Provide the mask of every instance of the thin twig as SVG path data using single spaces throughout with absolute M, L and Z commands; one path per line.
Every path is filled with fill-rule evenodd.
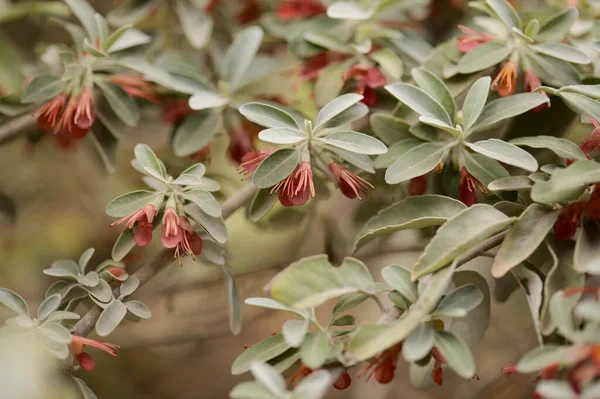
M 148 263 L 143 266 L 136 272 L 132 274 L 140 280 L 140 287 L 146 283 L 168 266 L 174 262 L 173 254 L 173 250 L 169 249 L 163 249 Z M 225 219 L 232 215 L 235 211 L 245 204 L 256 193 L 257 189 L 255 185 L 250 183 L 234 193 L 222 204 L 222 217 Z M 99 306 L 95 306 L 82 317 L 74 327 L 73 334 L 81 336 L 87 336 L 92 330 L 102 311 Z M 120 287 L 113 289 L 113 294 L 116 299 L 120 296 Z
M 35 117 L 29 113 L 16 117 L 8 121 L 0 126 L 0 143 L 6 142 L 13 138 L 17 137 L 19 135 L 29 133 L 37 127 L 37 122 Z

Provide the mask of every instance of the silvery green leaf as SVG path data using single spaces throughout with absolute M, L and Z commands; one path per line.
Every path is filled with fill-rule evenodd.
M 587 55 L 581 51 L 569 45 L 555 42 L 556 43 L 544 43 L 528 46 L 533 50 L 539 53 L 547 55 L 558 59 L 577 64 L 589 64 L 591 61 Z
M 488 139 L 472 143 L 465 143 L 465 145 L 474 151 L 498 161 L 524 169 L 531 172 L 536 172 L 539 166 L 536 159 L 532 155 L 516 146 L 499 139 Z
M 286 127 L 294 129 L 300 128 L 293 117 L 283 109 L 268 104 L 253 102 L 245 104 L 240 107 L 239 112 L 249 120 L 267 128 L 273 128 Z
M 582 194 L 589 185 L 600 181 L 600 164 L 590 160 L 579 160 L 564 169 L 555 172 L 548 181 L 544 181 L 536 182 L 531 192 L 531 196 L 534 201 L 542 203 L 548 203 L 575 200 Z
M 285 341 L 281 334 L 277 334 L 269 337 L 253 345 L 247 349 L 233 362 L 231 371 L 233 375 L 240 375 L 250 370 L 250 365 L 254 362 L 266 362 L 280 355 L 291 348 Z
M 126 229 L 120 234 L 112 248 L 111 255 L 114 260 L 119 261 L 125 257 L 136 245 L 134 239 L 134 232 L 130 229 Z
M 213 18 L 201 8 L 187 3 L 183 1 L 177 1 L 175 9 L 182 29 L 185 36 L 189 43 L 196 49 L 202 49 L 207 45 L 211 37 L 213 26 Z
M 542 41 L 562 41 L 565 36 L 578 18 L 578 11 L 576 7 L 571 6 L 566 8 L 551 16 L 542 23 L 536 39 Z
M 265 363 L 255 361 L 250 365 L 250 370 L 256 380 L 262 384 L 270 392 L 278 397 L 283 397 L 286 391 L 286 385 L 285 381 L 281 375 L 275 371 L 273 367 Z
M 204 148 L 210 143 L 217 133 L 221 132 L 223 125 L 223 117 L 220 109 L 217 108 L 213 109 L 207 109 L 196 112 L 184 119 L 182 123 L 178 125 L 173 136 L 173 149 L 176 155 L 180 157 L 188 156 Z
M 581 159 L 587 159 L 582 150 L 575 144 L 571 141 L 566 139 L 549 136 L 536 136 L 532 137 L 522 137 L 510 140 L 510 143 L 519 146 L 526 146 L 534 148 L 545 148 L 552 151 L 561 158 L 578 160 Z
M 334 326 L 351 326 L 355 324 L 356 319 L 354 316 L 350 315 L 346 315 L 341 317 L 340 317 L 333 321 L 332 321 L 331 325 Z
M 419 114 L 428 117 L 439 120 L 447 125 L 452 126 L 452 120 L 444 107 L 429 94 L 423 90 L 413 85 L 404 83 L 396 83 L 394 84 L 385 86 L 385 89 L 389 92 L 401 102 Z
M 483 184 L 487 186 L 493 181 L 511 176 L 499 162 L 480 154 L 474 153 L 465 153 L 465 166 L 468 172 Z
M 224 63 L 225 67 L 223 74 L 223 78 L 231 85 L 231 89 L 234 90 L 238 88 L 242 81 L 258 51 L 264 34 L 261 28 L 257 26 L 252 26 L 243 30 L 237 35 L 227 52 Z
M 55 277 L 69 277 L 77 280 L 79 273 L 79 269 L 77 263 L 71 260 L 59 260 L 52 263 L 51 268 L 43 270 L 44 274 Z
M 79 20 L 86 31 L 89 39 L 93 41 L 98 37 L 98 33 L 97 28 L 95 17 L 94 18 L 95 13 L 94 9 L 84 0 L 65 0 L 65 2 L 71 9 L 73 13 Z
M 473 377 L 475 373 L 475 362 L 472 354 L 465 342 L 454 334 L 444 331 L 436 331 L 435 336 L 435 346 L 446 360 L 449 367 L 453 369 L 458 375 L 464 378 L 469 379 Z
M 490 323 L 491 305 L 491 299 L 490 290 L 486 278 L 476 271 L 467 270 L 464 270 L 453 273 L 452 280 L 455 286 L 460 287 L 467 285 L 475 285 L 483 295 L 483 299 L 479 305 L 469 311 L 465 317 L 458 319 L 453 319 L 450 326 L 449 331 L 462 338 L 471 350 L 475 350 L 488 328 Z
M 226 286 L 229 302 L 228 311 L 230 331 L 235 335 L 238 335 L 241 331 L 242 325 L 241 302 L 238 290 L 236 278 L 230 269 L 222 265 L 221 270 Z M 205 241 L 206 243 L 211 241 Z
M 401 58 L 392 50 L 388 48 L 383 48 L 383 49 L 373 52 L 368 56 L 373 60 L 378 63 L 383 72 L 391 77 L 396 80 L 400 80 L 402 76 L 404 69 L 403 63 Z
M 543 380 L 539 382 L 536 388 L 536 394 L 546 399 L 575 399 L 580 396 L 575 392 L 571 386 L 567 381 L 555 380 L 549 380 L 547 381 Z
M 587 320 L 595 322 L 600 322 L 600 303 L 593 300 L 584 300 L 579 303 L 575 308 L 575 314 Z
M 410 362 L 414 362 L 424 358 L 431 350 L 434 344 L 435 336 L 434 330 L 425 324 L 422 324 L 410 333 L 403 342 L 402 349 L 402 354 L 405 360 Z
M 397 142 L 389 147 L 387 152 L 383 154 L 376 157 L 374 163 L 375 168 L 380 169 L 387 168 L 391 165 L 404 154 L 408 151 L 424 143 L 423 142 L 414 138 L 407 138 Z
M 517 221 L 512 227 L 501 245 L 492 267 L 492 273 L 494 277 L 499 278 L 505 274 L 511 269 L 526 260 L 544 240 L 554 225 L 560 213 L 539 204 L 532 204 L 521 215 Z
M 324 365 L 327 360 L 330 356 L 330 353 L 332 349 L 332 344 L 330 340 L 328 332 L 318 332 L 307 335 L 303 342 L 299 352 L 303 364 L 312 369 L 317 369 Z
M 78 263 L 79 269 L 82 274 L 85 272 L 85 269 L 90 260 L 94 253 L 94 248 L 89 248 L 81 255 L 79 260 Z
M 457 288 L 442 299 L 432 315 L 433 318 L 452 317 L 464 317 L 467 313 L 475 308 L 483 301 L 484 297 L 483 293 L 473 284 L 466 284 Z
M 253 183 L 260 189 L 272 187 L 290 175 L 294 171 L 300 160 L 300 153 L 295 149 L 284 148 L 274 152 L 265 159 L 257 168 L 252 177 Z
M 53 341 L 60 344 L 67 344 L 71 343 L 71 335 L 68 329 L 61 325 L 57 321 L 52 323 L 45 323 L 39 327 L 39 330 L 44 336 Z
M 289 320 L 285 322 L 283 326 L 282 333 L 286 342 L 292 347 L 297 348 L 301 345 L 307 332 L 308 328 L 310 324 L 309 319 L 303 320 Z
M 106 42 L 104 47 L 106 52 L 110 54 L 116 52 L 128 49 L 150 43 L 152 41 L 152 37 L 137 29 L 129 27 L 117 37 L 113 36 L 119 31 L 117 30 L 110 35 Z
M 174 88 L 176 81 L 170 74 L 160 67 L 154 64 L 150 64 L 146 59 L 138 56 L 119 57 L 115 62 L 119 65 L 139 73 L 143 75 L 146 81 L 154 82 L 167 88 Z
M 140 281 L 138 277 L 134 275 L 132 275 L 120 285 L 120 293 L 121 297 L 125 297 L 130 295 L 134 293 L 140 285 Z
M 46 319 L 45 322 L 60 322 L 64 320 L 78 320 L 82 317 L 78 314 L 73 312 L 68 311 L 64 311 L 58 310 L 60 311 L 55 311 L 51 313 L 50 314 Z
M 330 373 L 326 370 L 318 370 L 303 379 L 293 391 L 293 399 L 320 399 L 324 397 L 331 386 L 334 382 Z
M 501 212 L 488 205 L 476 204 L 456 215 L 439 228 L 435 236 L 431 240 L 418 260 L 412 270 L 413 280 L 445 267 L 456 258 L 493 235 L 503 230 L 516 220 L 513 218 L 509 218 Z
M 570 86 L 565 86 L 558 90 L 558 92 L 572 92 L 582 94 L 591 98 L 596 99 L 600 99 L 600 85 L 568 85 Z
M 135 159 L 140 168 L 143 170 L 147 168 L 158 172 L 161 176 L 166 177 L 166 169 L 162 161 L 158 158 L 154 152 L 148 145 L 144 144 L 137 144 L 134 148 Z
M 360 102 L 363 98 L 363 96 L 355 93 L 349 93 L 336 98 L 324 106 L 319 112 L 316 119 L 316 125 L 315 130 L 316 130 L 338 116 L 345 111 L 346 111 L 354 105 Z
M 470 130 L 472 126 L 476 123 L 481 114 L 482 111 L 485 106 L 488 96 L 491 82 L 491 78 L 486 76 L 478 79 L 472 86 L 467 94 L 467 95 L 463 104 L 463 124 L 466 131 Z
M 392 288 L 400 293 L 412 303 L 416 302 L 418 293 L 417 292 L 417 287 L 415 283 L 411 281 L 411 275 L 410 271 L 403 267 L 398 265 L 390 265 L 383 269 L 381 273 L 384 279 Z
M 335 99 L 340 93 L 343 87 L 341 83 L 343 80 L 343 76 L 348 69 L 355 63 L 355 59 L 351 58 L 350 59 L 343 61 L 331 63 L 321 70 L 315 83 L 314 90 L 315 101 L 317 105 L 322 106 Z
M 38 75 L 28 85 L 21 99 L 22 103 L 36 103 L 48 100 L 56 96 L 62 92 L 65 86 L 64 82 L 58 77 L 51 75 Z
M 388 148 L 379 140 L 371 136 L 361 133 L 348 130 L 346 131 L 337 131 L 323 138 L 320 138 L 321 141 L 332 146 L 340 148 L 357 154 L 374 155 L 386 153 Z
M 258 382 L 253 381 L 251 382 L 243 382 L 235 386 L 229 394 L 229 398 L 234 399 L 278 399 L 278 397 L 274 395 L 262 384 Z
M 109 284 L 104 280 L 100 279 L 98 284 L 94 287 L 90 287 L 83 285 L 79 286 L 89 293 L 93 297 L 99 301 L 103 303 L 108 303 L 112 298 L 112 290 Z
M 78 283 L 90 287 L 96 286 L 99 282 L 99 277 L 96 272 L 91 271 L 84 275 L 79 275 L 77 279 Z
M 146 305 L 139 301 L 133 300 L 135 301 L 129 301 L 125 303 L 125 306 L 129 312 L 133 313 L 134 315 L 143 319 L 150 319 L 152 315 L 151 311 Z M 129 278 L 133 277 L 135 276 L 132 276 Z
M 184 182 L 181 180 L 186 180 L 191 182 L 192 184 L 202 178 L 205 174 L 206 168 L 203 164 L 197 163 L 188 168 L 182 172 L 178 178 L 173 182 L 175 184 L 186 185 L 191 183 Z
M 419 87 L 427 93 L 437 102 L 442 106 L 449 116 L 451 121 L 453 121 L 456 113 L 456 105 L 452 96 L 444 82 L 431 72 L 423 67 L 418 68 L 414 68 L 411 72 L 413 78 Z
M 435 360 L 431 357 L 426 365 L 422 366 L 416 363 L 410 363 L 409 377 L 411 384 L 416 388 L 423 391 L 433 387 L 434 383 L 432 379 L 432 373 L 434 366 Z
M 127 308 L 122 302 L 118 300 L 113 300 L 103 311 L 100 315 L 96 323 L 96 331 L 99 336 L 104 337 L 108 335 L 118 326 L 125 316 L 127 312 Z
M 351 1 L 338 1 L 328 7 L 327 11 L 327 15 L 329 18 L 347 20 L 366 20 L 370 18 L 374 15 L 374 9 L 366 9 L 362 7 L 357 2 Z
M 524 113 L 538 106 L 549 102 L 548 97 L 538 93 L 521 93 L 498 99 L 487 104 L 484 108 L 479 118 L 471 130 L 472 131 L 478 131 L 486 129 L 499 122 L 504 120 Z
M 582 94 L 564 91 L 560 91 L 558 94 L 566 103 L 570 108 L 579 113 L 593 118 L 600 121 L 600 102 L 596 100 L 592 99 L 587 96 Z
M 492 191 L 505 191 L 526 190 L 530 190 L 533 185 L 533 181 L 529 177 L 525 176 L 510 176 L 508 177 L 502 178 L 495 180 L 488 184 L 488 189 Z
M 280 127 L 278 128 L 273 128 L 262 130 L 259 134 L 259 139 L 266 142 L 278 144 L 294 144 L 308 139 L 308 136 L 301 131 L 297 129 L 285 127 Z
M 128 126 L 133 127 L 138 124 L 140 117 L 140 110 L 136 102 L 120 85 L 103 79 L 95 79 L 95 83 L 101 90 L 104 96 L 114 113 Z
M 412 136 L 409 131 L 411 124 L 401 119 L 382 112 L 376 112 L 370 115 L 370 125 L 373 130 L 374 134 L 386 144 L 388 145 L 392 145 L 403 139 L 411 138 Z
M 106 212 L 109 216 L 116 217 L 123 217 L 128 216 L 148 205 L 152 203 L 159 198 L 164 197 L 164 193 L 144 190 L 139 190 L 131 192 L 119 196 L 112 200 L 106 207 Z
M 397 184 L 425 174 L 431 171 L 442 161 L 450 147 L 456 143 L 438 142 L 432 142 L 430 143 L 424 143 L 408 151 L 404 154 L 388 167 L 385 174 L 385 181 L 389 184 Z
M 210 216 L 215 217 L 220 217 L 222 214 L 221 206 L 210 192 L 197 189 L 192 189 L 183 193 L 182 196 L 189 201 L 199 206 L 204 212 Z
M 189 105 L 191 109 L 196 110 L 202 110 L 214 108 L 218 108 L 222 107 L 228 103 L 229 99 L 222 97 L 219 95 L 210 91 L 198 91 L 191 96 L 189 100 Z
M 337 147 L 331 146 L 327 146 L 328 150 L 337 155 L 350 164 L 371 174 L 375 173 L 375 169 L 373 165 L 373 162 L 369 156 L 364 154 L 359 154 L 342 149 Z
M 303 36 L 306 41 L 312 44 L 337 53 L 348 53 L 349 49 L 347 45 L 338 36 L 328 32 L 324 31 L 308 31 Z
M 336 317 L 336 316 L 345 311 L 355 307 L 367 300 L 371 296 L 361 292 L 357 292 L 355 293 L 349 293 L 342 296 L 337 302 L 334 307 L 332 311 L 332 318 Z
M 84 381 L 80 379 L 73 376 L 73 378 L 79 390 L 82 395 L 83 399 L 98 399 L 97 397 L 92 390 L 88 387 Z
M 411 306 L 411 302 L 405 297 L 397 291 L 393 290 L 388 292 L 388 298 L 392 303 L 395 306 L 404 311 L 408 310 Z
M 228 235 L 226 226 L 222 217 L 212 217 L 206 213 L 195 204 L 187 204 L 184 209 L 187 215 L 191 217 L 195 221 L 216 241 L 221 244 L 225 244 L 228 239 Z
M 596 223 L 592 222 L 588 223 L 584 221 L 582 227 L 579 231 L 576 244 L 573 263 L 574 269 L 580 273 L 588 273 L 594 275 L 600 275 L 600 228 Z
M 37 327 L 37 322 L 25 315 L 22 314 L 17 316 L 6 319 L 5 324 L 6 326 L 11 327 L 17 326 L 23 329 L 31 330 Z
M 270 189 L 262 189 L 257 191 L 257 192 L 251 201 L 250 205 L 247 209 L 246 213 L 248 218 L 254 222 L 258 222 L 259 221 L 270 212 L 273 207 L 278 201 L 278 197 L 270 194 Z
M 561 335 L 568 339 L 573 339 L 575 332 L 575 327 L 572 315 L 573 310 L 569 299 L 565 297 L 563 291 L 557 291 L 552 296 L 549 303 L 549 310 L 552 321 Z
M 571 64 L 565 61 L 561 60 L 539 53 L 525 49 L 523 53 L 531 66 L 531 70 L 543 81 L 554 86 L 573 85 L 580 83 L 580 78 L 577 69 Z
M 479 45 L 476 48 L 462 56 L 457 65 L 458 72 L 462 74 L 468 74 L 484 70 L 498 64 L 507 58 L 514 49 L 505 43 L 493 41 Z
M 62 301 L 62 297 L 58 294 L 55 294 L 48 297 L 39 305 L 37 315 L 37 320 L 44 320 L 53 312 L 58 309 Z

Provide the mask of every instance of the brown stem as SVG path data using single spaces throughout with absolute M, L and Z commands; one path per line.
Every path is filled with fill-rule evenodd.
M 148 263 L 141 267 L 138 271 L 132 274 L 140 280 L 140 287 L 146 283 L 175 261 L 172 249 L 163 249 Z M 232 215 L 235 211 L 245 204 L 256 193 L 257 189 L 255 185 L 250 183 L 234 193 L 222 203 L 222 217 L 225 219 Z M 80 336 L 87 336 L 92 330 L 102 311 L 99 306 L 94 306 L 80 319 L 74 327 L 72 334 Z M 120 296 L 120 287 L 113 289 L 113 294 L 116 299 Z
M 30 132 L 37 128 L 37 121 L 35 117 L 29 113 L 16 117 L 8 121 L 1 126 L 0 127 L 0 143 L 4 143 L 17 136 L 21 134 L 25 134 Z

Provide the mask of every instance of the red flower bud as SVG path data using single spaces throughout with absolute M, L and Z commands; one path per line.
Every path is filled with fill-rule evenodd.
M 351 377 L 347 371 L 344 371 L 338 378 L 334 384 L 333 387 L 339 390 L 344 390 L 348 388 L 351 384 Z

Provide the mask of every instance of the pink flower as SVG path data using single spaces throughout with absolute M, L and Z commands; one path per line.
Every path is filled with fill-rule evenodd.
M 238 169 L 238 172 L 245 175 L 245 179 L 249 178 L 256 170 L 259 166 L 273 151 L 273 148 L 268 150 L 262 150 L 250 152 L 246 153 L 241 159 L 240 165 Z
M 180 240 L 179 217 L 174 207 L 168 207 L 166 210 L 162 220 L 162 232 L 161 241 L 166 248 L 174 248 L 178 245 Z
M 155 104 L 159 104 L 160 103 L 154 94 L 154 85 L 146 80 L 140 75 L 114 75 L 109 78 L 110 81 L 118 84 L 132 97 L 144 99 Z
M 290 175 L 272 188 L 271 193 L 277 193 L 281 204 L 285 206 L 297 206 L 305 204 L 307 202 L 310 192 L 310 196 L 314 197 L 315 195 L 312 173 L 309 162 L 304 161 L 300 163 Z
M 524 86 L 526 91 L 532 92 L 538 88 L 542 85 L 540 80 L 538 76 L 533 72 L 527 70 L 524 74 Z M 537 112 L 543 111 L 547 106 L 547 102 L 534 108 L 534 111 Z M 547 96 L 546 92 L 540 92 L 541 95 Z
M 201 253 L 202 247 L 202 240 L 189 223 L 186 218 L 182 216 L 178 216 L 174 208 L 168 207 L 163 218 L 163 223 L 161 241 L 166 248 L 175 248 L 175 252 L 174 257 L 178 258 L 181 265 L 181 256 L 189 255 L 193 258 Z
M 361 193 L 363 193 L 366 197 L 368 188 L 373 189 L 375 187 L 365 180 L 337 163 L 334 162 L 329 164 L 329 168 L 334 176 L 337 185 L 341 192 L 347 197 L 351 199 L 357 198 L 362 201 Z
M 119 346 L 114 344 L 98 341 L 75 335 L 71 335 L 71 343 L 69 344 L 69 348 L 82 368 L 88 371 L 94 370 L 95 364 L 93 358 L 88 353 L 84 352 L 85 346 L 90 346 L 101 350 L 113 356 L 117 356 L 116 349 L 120 348 Z
M 460 174 L 460 182 L 459 195 L 460 199 L 465 205 L 470 206 L 477 202 L 477 188 L 483 193 L 487 193 L 488 191 L 486 187 L 468 172 L 466 168 L 462 167 Z
M 327 10 L 326 6 L 318 0 L 282 0 L 276 11 L 278 17 L 283 20 L 291 20 L 326 14 Z
M 65 93 L 61 93 L 52 99 L 42 107 L 36 111 L 34 115 L 37 119 L 38 126 L 42 129 L 47 130 L 56 129 L 58 125 L 59 118 L 63 111 L 65 107 L 68 97 Z
M 149 204 L 138 210 L 132 214 L 118 220 L 111 224 L 111 227 L 126 222 L 126 228 L 132 230 L 137 221 L 137 227 L 134 234 L 134 240 L 137 246 L 144 246 L 151 242 L 153 227 L 152 222 L 156 213 L 155 205 Z
M 346 81 L 351 79 L 357 81 L 357 86 L 353 92 L 364 95 L 362 102 L 369 106 L 374 106 L 377 102 L 377 98 L 375 90 L 376 88 L 383 87 L 386 83 L 386 78 L 380 68 L 376 67 L 368 67 L 360 65 L 353 65 L 343 76 L 343 80 Z
M 503 97 L 507 97 L 515 93 L 516 87 L 517 72 L 516 67 L 513 61 L 508 61 L 504 65 L 499 73 L 496 77 L 491 86 L 492 90 L 497 90 L 498 94 Z
M 462 34 L 458 36 L 456 40 L 458 49 L 463 53 L 467 53 L 471 51 L 475 48 L 482 44 L 489 42 L 494 41 L 494 38 L 490 36 L 461 25 L 457 26 L 462 32 Z

